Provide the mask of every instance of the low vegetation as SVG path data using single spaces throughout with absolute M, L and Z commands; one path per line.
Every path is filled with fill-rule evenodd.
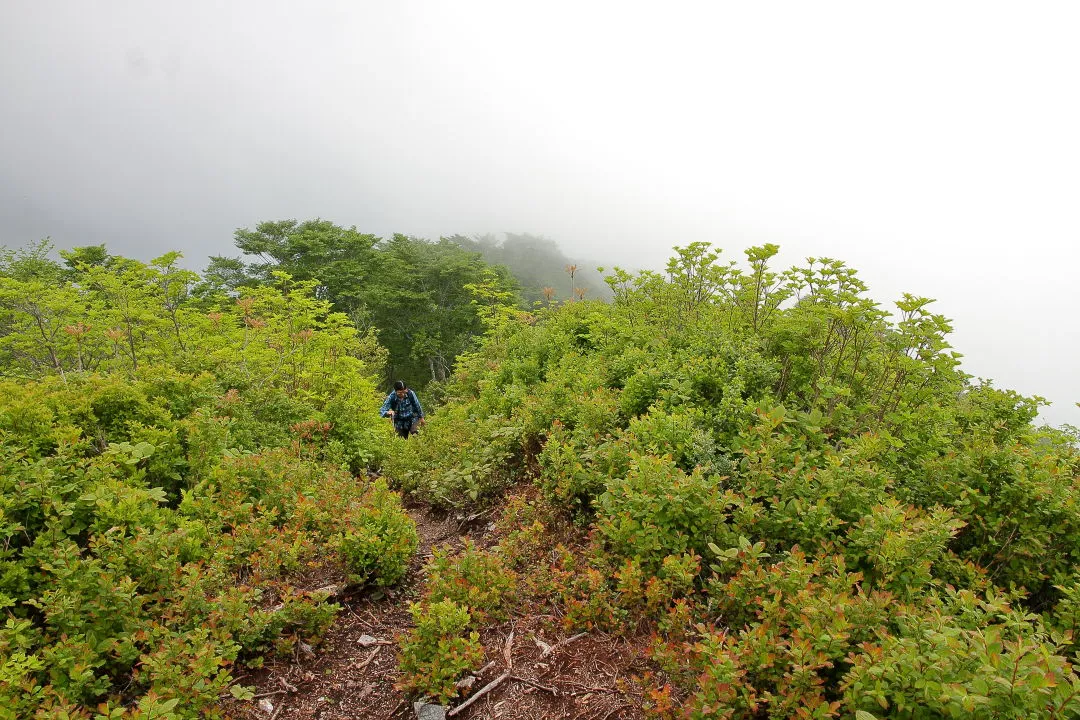
M 325 223 L 289 221 L 238 233 L 238 247 L 270 261 L 251 265 L 218 257 L 205 279 L 179 268 L 176 253 L 145 264 L 82 247 L 53 262 L 43 246 L 5 256 L 0 264 L 0 653 L 0 717 L 179 718 L 218 716 L 221 697 L 252 697 L 236 677 L 270 656 L 317 644 L 339 611 L 325 579 L 381 588 L 402 582 L 419 542 L 399 493 L 465 520 L 494 520 L 484 541 L 434 549 L 410 609 L 414 623 L 397 637 L 402 692 L 448 704 L 471 692 L 462 677 L 485 664 L 485 644 L 526 620 L 557 633 L 601 633 L 633 639 L 648 669 L 632 679 L 645 712 L 661 718 L 1065 718 L 1079 715 L 1080 463 L 1075 432 L 1034 427 L 1040 401 L 967 377 L 948 341 L 950 324 L 927 299 L 904 296 L 890 313 L 871 300 L 856 273 L 839 261 L 820 258 L 781 272 L 771 267 L 775 246 L 748 249 L 745 263 L 725 262 L 704 242 L 677 249 L 665 273 L 612 271 L 606 279 L 613 299 L 519 304 L 506 277 L 454 243 L 427 244 L 401 236 L 388 243 Z M 396 367 L 427 368 L 433 379 L 430 421 L 406 453 L 376 412 L 387 357 Z M 379 321 L 416 281 L 422 302 L 409 311 L 428 332 L 407 341 Z M 384 268 L 391 285 L 354 285 Z
M 657 717 L 821 717 L 1068 717 L 1080 713 L 1080 680 L 1075 671 L 1080 512 L 1076 436 L 1033 426 L 1039 402 L 964 376 L 947 341 L 950 325 L 926 299 L 904 296 L 890 315 L 869 299 L 855 273 L 836 260 L 810 260 L 807 266 L 777 273 L 768 266 L 775 246 L 747 250 L 748 268 L 725 263 L 704 243 L 678 249 L 665 274 L 612 272 L 613 303 L 579 302 L 496 323 L 482 348 L 462 360 L 424 444 L 413 454 L 387 459 L 386 471 L 402 488 L 441 506 L 472 510 L 527 482 L 539 493 L 511 503 L 494 556 L 509 567 L 528 568 L 518 607 L 552 611 L 567 628 L 654 635 L 648 705 Z M 477 560 L 465 552 L 452 597 L 459 607 L 487 603 L 491 580 L 466 580 Z
M 86 250 L 70 255 L 67 267 L 53 262 L 39 248 L 8 257 L 0 277 L 0 356 L 7 377 L 0 381 L 0 600 L 0 718 L 180 718 L 216 716 L 221 695 L 251 696 L 235 678 L 270 654 L 292 654 L 300 643 L 317 644 L 339 609 L 317 580 L 344 574 L 356 584 L 387 585 L 400 581 L 416 547 L 416 529 L 384 482 L 361 479 L 352 473 L 376 463 L 390 432 L 378 419 L 374 379 L 386 355 L 375 341 L 314 297 L 313 285 L 278 274 L 274 285 L 245 289 L 236 296 L 196 296 L 197 276 L 177 268 L 172 254 L 147 265 Z

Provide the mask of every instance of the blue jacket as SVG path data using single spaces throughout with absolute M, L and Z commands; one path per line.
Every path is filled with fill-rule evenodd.
M 393 409 L 395 422 L 411 421 L 412 417 L 424 418 L 424 413 L 422 407 L 415 393 L 412 389 L 407 389 L 406 397 L 400 402 L 395 391 L 390 392 L 381 407 L 380 414 L 383 417 L 388 417 L 388 412 Z

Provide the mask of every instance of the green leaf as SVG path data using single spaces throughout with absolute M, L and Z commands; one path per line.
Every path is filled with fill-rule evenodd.
M 150 443 L 143 441 L 131 448 L 133 458 L 138 459 L 144 459 L 151 456 L 155 452 L 155 447 Z

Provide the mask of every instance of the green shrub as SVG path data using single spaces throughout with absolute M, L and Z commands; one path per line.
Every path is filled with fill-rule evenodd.
M 414 523 L 402 509 L 399 496 L 388 489 L 384 480 L 380 478 L 372 486 L 362 507 L 355 510 L 348 529 L 340 537 L 337 544 L 350 574 L 350 581 L 358 585 L 371 584 L 379 586 L 388 586 L 397 583 L 405 574 L 418 545 L 418 538 Z
M 213 713 L 221 693 L 227 690 L 233 679 L 228 668 L 237 655 L 237 647 L 228 641 L 224 644 L 212 637 L 207 628 L 196 628 L 180 636 L 162 626 L 153 626 L 149 632 L 149 650 L 140 657 L 138 668 L 132 678 L 135 684 L 143 688 L 144 694 L 167 702 L 174 700 L 183 717 L 193 718 Z
M 520 387 L 521 399 L 512 416 L 521 420 L 525 438 L 542 438 L 556 421 L 585 437 L 602 437 L 624 424 L 618 403 L 619 394 L 604 386 L 603 360 L 593 357 L 587 361 L 576 352 L 571 352 L 553 361 L 543 382 L 531 387 Z
M 489 619 L 502 621 L 508 618 L 507 608 L 513 602 L 517 584 L 516 574 L 507 567 L 499 554 L 478 549 L 470 540 L 466 540 L 463 549 L 455 555 L 451 555 L 447 547 L 434 548 L 433 556 L 427 567 L 428 579 L 427 602 L 432 603 L 448 599 L 469 610 L 473 620 L 480 626 Z
M 61 444 L 74 444 L 80 440 L 81 431 L 70 418 L 67 406 L 68 394 L 61 388 L 53 388 L 53 382 L 37 383 L 19 383 L 6 379 L 0 381 L 0 428 L 7 444 L 34 459 L 46 457 L 55 453 Z M 58 402 L 57 395 L 64 397 Z
M 709 431 L 704 410 L 693 408 L 681 408 L 669 413 L 657 408 L 644 415 L 631 420 L 626 432 L 628 444 L 633 450 L 658 456 L 670 455 L 681 470 L 688 472 L 698 469 L 707 475 L 730 476 L 734 468 L 731 460 L 721 449 Z
M 523 438 L 521 426 L 498 416 L 478 417 L 459 408 L 441 411 L 426 423 L 421 444 L 409 442 L 408 452 L 391 452 L 383 464 L 383 472 L 404 492 L 415 494 L 439 508 L 458 508 L 490 503 L 522 476 Z M 388 437 L 388 444 L 397 441 Z M 386 430 L 389 437 L 390 430 L 388 422 Z
M 592 512 L 596 499 L 603 491 L 611 476 L 599 462 L 591 462 L 599 452 L 595 448 L 588 453 L 593 457 L 585 457 L 588 444 L 580 442 L 557 420 L 552 426 L 547 440 L 538 458 L 540 471 L 537 482 L 546 501 L 581 519 Z M 605 450 L 610 449 L 610 443 L 602 445 Z M 622 456 L 628 455 L 623 449 Z
M 607 569 L 592 567 L 577 568 L 572 565 L 564 565 L 564 582 L 561 586 L 561 600 L 565 614 L 563 623 L 566 628 L 590 631 L 597 630 L 617 635 L 628 632 L 632 629 L 627 621 L 631 613 L 620 604 L 618 593 L 611 583 L 612 577 Z
M 391 518 L 395 511 L 407 524 L 397 536 L 405 538 L 405 563 L 416 545 L 408 542 L 409 524 L 395 496 L 384 488 L 365 487 L 343 471 L 298 460 L 285 450 L 209 461 L 208 477 L 185 492 L 179 508 L 170 508 L 161 488 L 146 488 L 144 465 L 157 448 L 119 440 L 91 459 L 52 456 L 31 461 L 0 443 L 4 490 L 0 498 L 0 528 L 10 538 L 0 562 L 0 601 L 10 616 L 8 628 L 0 630 L 3 677 L 0 694 L 7 706 L 82 717 L 83 708 L 101 704 L 121 713 L 124 708 L 173 706 L 174 717 L 213 715 L 220 690 L 231 682 L 230 669 L 239 652 L 246 663 L 258 663 L 260 652 L 289 652 L 299 638 L 316 643 L 336 614 L 337 606 L 293 591 L 286 575 L 317 555 L 319 544 L 352 528 L 354 519 L 389 528 L 381 539 L 391 541 L 397 526 Z M 388 549 L 381 572 L 395 573 L 394 551 Z M 22 517 L 24 524 L 4 523 L 7 517 Z
M 940 508 L 930 512 L 911 507 L 902 507 L 898 501 L 890 500 L 859 521 L 848 535 L 848 555 L 853 566 L 864 568 L 869 582 L 874 586 L 890 590 L 899 596 L 909 598 L 921 592 L 933 580 L 932 565 L 943 556 L 949 542 L 964 525 L 950 511 Z
M 665 379 L 658 371 L 647 366 L 625 380 L 620 397 L 620 410 L 625 417 L 632 418 L 646 413 L 658 398 Z
M 0 379 L 0 608 L 6 621 L 0 631 L 0 720 L 16 717 L 136 720 L 217 717 L 220 693 L 231 683 L 233 663 L 259 664 L 261 652 L 290 652 L 300 638 L 313 644 L 328 628 L 339 607 L 296 589 L 293 576 L 320 564 L 338 568 L 329 540 L 360 529 L 380 544 L 382 556 L 366 570 L 377 583 L 398 578 L 416 543 L 414 529 L 385 487 L 372 489 L 325 461 L 348 463 L 356 470 L 376 455 L 375 419 L 361 412 L 375 404 L 373 377 L 384 351 L 313 295 L 315 285 L 277 276 L 273 287 L 245 288 L 240 299 L 205 294 L 195 306 L 189 293 L 195 274 L 177 270 L 171 253 L 151 267 L 117 257 L 102 265 L 59 268 L 45 279 L 14 280 L 7 257 L 0 258 L 0 310 L 5 330 L 0 340 L 0 370 L 21 380 Z M 50 298 L 46 344 L 25 332 L 35 326 L 15 297 Z M 324 428 L 329 415 L 338 432 L 313 448 L 290 447 L 290 426 Z
M 971 597 L 972 627 L 962 627 L 945 608 L 931 607 L 917 612 L 899 607 L 896 615 L 897 633 L 884 636 L 852 657 L 852 666 L 843 679 L 844 704 L 847 710 L 880 713 L 888 717 L 928 717 L 986 719 L 1075 717 L 1080 711 L 1080 678 L 1055 642 L 1036 624 L 995 601 L 980 601 Z
M 619 557 L 639 559 L 645 572 L 656 575 L 666 557 L 682 555 L 691 550 L 703 556 L 710 541 L 727 534 L 726 526 L 734 497 L 719 490 L 714 480 L 705 476 L 698 470 L 688 474 L 679 469 L 670 457 L 659 458 L 647 455 L 633 454 L 630 468 L 624 477 L 612 478 L 599 501 L 598 531 L 610 550 Z
M 140 458 L 140 468 L 143 469 L 146 482 L 149 486 L 163 488 L 173 503 L 178 502 L 182 490 L 186 488 L 189 464 L 184 446 L 184 439 L 182 430 L 176 427 L 164 428 L 149 427 L 137 422 L 131 422 L 128 427 L 133 447 L 148 446 L 153 449 L 144 458 Z
M 466 671 L 477 668 L 482 662 L 484 655 L 477 631 L 466 632 L 472 621 L 468 610 L 447 599 L 426 606 L 414 603 L 409 606 L 416 627 L 399 640 L 400 650 L 399 665 L 402 675 L 398 686 L 407 692 L 432 698 L 443 704 L 459 694 L 455 681 Z
M 548 504 L 529 499 L 527 495 L 515 495 L 508 499 L 495 523 L 496 534 L 500 539 L 498 548 L 500 554 L 509 566 L 518 570 L 533 567 L 546 559 L 538 556 L 553 542 L 552 534 L 558 525 L 558 521 L 553 510 Z M 523 573 L 524 577 L 528 577 L 529 573 Z
M 1044 623 L 1060 632 L 1066 633 L 1065 637 L 1071 638 L 1070 647 L 1073 652 L 1080 650 L 1080 575 L 1075 575 L 1069 580 L 1055 588 L 1060 594 L 1060 599 L 1056 604 L 1051 612 L 1044 615 Z
M 23 649 L 11 650 L 3 646 L 4 642 L 0 640 L 0 720 L 14 720 L 18 718 L 31 717 L 34 710 L 39 707 L 45 695 L 45 689 L 38 680 L 39 674 L 45 667 L 44 660 L 36 654 L 29 654 Z M 0 638 L 5 635 L 0 630 Z
M 174 419 L 178 420 L 188 417 L 200 408 L 210 405 L 218 393 L 216 378 L 208 373 L 186 373 L 167 365 L 142 366 L 136 375 L 149 399 L 156 401 L 169 412 Z
M 627 559 L 613 574 L 617 596 L 616 603 L 642 620 L 661 618 L 676 602 L 690 593 L 701 570 L 700 558 L 692 553 L 666 557 L 656 575 L 650 576 L 645 573 L 637 559 Z
M 380 400 L 371 384 L 367 384 L 351 392 L 334 395 L 327 401 L 325 411 L 326 421 L 331 424 L 331 443 L 327 451 L 327 460 L 341 464 L 354 473 L 359 473 L 380 461 L 388 444 L 382 431 L 388 423 L 376 415 Z M 336 448 L 337 456 L 333 455 Z
M 706 613 L 717 618 L 715 625 L 699 624 L 687 641 L 657 642 L 655 657 L 676 682 L 686 689 L 683 717 L 835 717 L 840 704 L 836 686 L 851 656 L 886 627 L 890 612 L 890 595 L 863 591 L 859 574 L 846 572 L 842 557 L 811 561 L 795 550 L 778 563 L 763 565 L 760 553 L 750 546 L 738 553 L 739 569 L 729 580 L 714 579 L 709 586 Z

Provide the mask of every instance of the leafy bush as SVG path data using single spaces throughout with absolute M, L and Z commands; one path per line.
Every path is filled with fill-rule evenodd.
M 591 515 L 597 500 L 611 479 L 625 472 L 629 467 L 629 452 L 624 444 L 610 440 L 599 442 L 581 438 L 578 432 L 570 432 L 558 421 L 554 421 L 542 452 L 538 456 L 540 471 L 537 482 L 545 499 L 554 506 L 564 508 L 579 519 L 583 519 Z
M 1080 488 L 1077 483 L 1078 469 L 1070 451 L 1058 452 L 1024 443 L 997 444 L 991 437 L 992 428 L 986 428 L 964 438 L 949 454 L 925 459 L 917 471 L 937 480 L 933 493 L 922 488 L 920 495 L 951 509 L 966 525 L 951 546 L 958 556 L 985 568 L 995 583 L 1002 587 L 1017 586 L 1027 588 L 1032 606 L 1042 610 L 1054 596 L 1053 587 L 1067 579 L 1080 561 Z
M 549 505 L 531 499 L 526 495 L 515 495 L 510 497 L 495 522 L 495 532 L 500 539 L 498 547 L 500 554 L 510 567 L 519 570 L 531 567 L 536 563 L 537 557 L 550 542 L 558 524 L 553 508 Z
M 614 303 L 576 302 L 526 315 L 512 312 L 495 283 L 472 288 L 488 337 L 460 358 L 420 442 L 399 440 L 376 414 L 372 376 L 385 353 L 314 295 L 315 282 L 270 275 L 232 297 L 204 291 L 197 305 L 164 290 L 194 282 L 167 257 L 149 267 L 130 261 L 29 272 L 49 265 L 43 258 L 0 258 L 0 365 L 41 383 L 0 382 L 0 602 L 10 619 L 0 631 L 0 706 L 84 718 L 91 703 L 110 714 L 205 714 L 232 667 L 323 632 L 336 607 L 295 590 L 289 576 L 312 562 L 345 563 L 357 583 L 399 580 L 417 540 L 396 496 L 348 474 L 379 462 L 395 487 L 443 508 L 489 505 L 513 487 L 538 501 L 513 501 L 498 526 L 499 546 L 435 556 L 428 605 L 413 607 L 418 629 L 402 640 L 405 688 L 449 698 L 457 675 L 481 660 L 475 625 L 505 616 L 510 596 L 542 606 L 568 626 L 657 635 L 655 653 L 672 683 L 651 693 L 655 712 L 689 717 L 1076 716 L 1077 678 L 1066 658 L 1075 653 L 1080 555 L 1080 460 L 1074 435 L 1031 429 L 1040 400 L 970 382 L 947 342 L 951 324 L 923 298 L 903 296 L 890 316 L 842 261 L 818 258 L 780 273 L 768 267 L 777 247 L 749 248 L 745 271 L 696 242 L 678 249 L 665 274 L 614 272 Z M 29 296 L 55 336 L 43 336 L 23 301 Z
M 523 454 L 521 427 L 496 416 L 480 418 L 458 410 L 449 409 L 431 417 L 423 432 L 423 443 L 415 443 L 409 447 L 409 452 L 390 453 L 382 465 L 383 472 L 404 492 L 415 493 L 437 507 L 446 508 L 464 507 L 489 501 L 508 488 L 519 476 Z
M 459 694 L 455 682 L 464 673 L 479 666 L 484 656 L 477 631 L 466 632 L 472 621 L 468 611 L 449 598 L 426 606 L 414 603 L 409 606 L 416 627 L 399 640 L 400 649 L 399 666 L 402 673 L 399 687 L 408 692 L 432 698 L 443 704 Z
M 450 555 L 446 547 L 436 547 L 427 568 L 428 578 L 427 602 L 433 603 L 446 599 L 468 609 L 474 622 L 481 624 L 489 620 L 504 620 L 508 618 L 507 607 L 513 601 L 517 583 L 516 574 L 507 567 L 499 554 L 480 550 L 467 539 L 464 546 L 458 554 Z
M 1058 645 L 1041 629 L 999 601 L 960 597 L 969 606 L 967 623 L 960 624 L 942 607 L 919 611 L 899 607 L 895 619 L 897 630 L 853 657 L 852 667 L 842 682 L 846 708 L 901 717 L 991 718 L 1071 717 L 1080 711 L 1080 679 Z
M 909 597 L 922 591 L 933 579 L 932 566 L 944 553 L 948 543 L 964 525 L 947 510 L 940 508 L 933 512 L 920 511 L 916 508 L 904 508 L 894 499 L 860 520 L 849 534 L 848 552 L 857 567 L 859 562 L 865 562 L 867 579 L 876 587 L 888 589 L 902 597 Z
M 670 455 L 680 469 L 686 472 L 691 472 L 696 469 L 707 475 L 730 476 L 734 469 L 731 459 L 719 446 L 709 431 L 705 411 L 695 408 L 679 408 L 669 413 L 657 408 L 638 418 L 631 420 L 626 432 L 629 446 L 636 451 L 653 455 Z
M 709 608 L 720 617 L 716 625 L 699 624 L 689 641 L 657 644 L 656 658 L 687 691 L 682 716 L 748 718 L 767 713 L 771 717 L 833 717 L 840 706 L 834 687 L 850 655 L 875 636 L 875 630 L 887 625 L 890 596 L 862 591 L 859 575 L 846 572 L 841 558 L 811 562 L 799 551 L 770 566 L 761 563 L 761 554 L 748 547 L 739 556 L 740 568 L 729 581 L 715 580 L 709 587 Z
M 0 705 L 24 717 L 35 711 L 81 717 L 88 707 L 99 706 L 118 717 L 127 711 L 133 717 L 167 708 L 171 718 L 213 716 L 220 692 L 232 682 L 234 662 L 258 663 L 263 652 L 289 652 L 299 638 L 316 643 L 335 616 L 339 606 L 296 591 L 287 577 L 310 561 L 330 562 L 325 549 L 330 540 L 362 529 L 382 553 L 370 572 L 382 583 L 398 580 L 415 547 L 415 531 L 395 495 L 382 486 L 368 487 L 340 469 L 302 460 L 286 449 L 249 455 L 228 449 L 228 427 L 203 410 L 180 420 L 157 412 L 137 383 L 126 393 L 109 383 L 78 400 L 83 379 L 68 386 L 30 383 L 27 391 L 47 410 L 37 420 L 51 423 L 52 442 L 20 450 L 22 432 L 37 432 L 36 423 L 12 424 L 0 444 L 0 531 L 6 541 L 0 551 L 0 602 L 9 616 L 0 633 Z M 80 421 L 86 430 L 60 424 L 65 416 Z M 94 407 L 110 421 L 99 425 Z M 157 483 L 166 483 L 180 495 L 173 496 Z
M 1041 612 L 1048 627 L 1068 632 L 1076 627 L 1076 567 L 1080 563 L 1080 457 L 1067 433 L 1055 434 L 1030 428 L 1040 401 L 970 382 L 948 344 L 949 320 L 930 311 L 930 300 L 906 295 L 896 302 L 893 316 L 865 294 L 867 287 L 840 260 L 812 259 L 783 273 L 769 269 L 777 247 L 747 249 L 748 270 L 721 263 L 705 243 L 678 249 L 665 274 L 615 272 L 610 279 L 616 302 L 609 305 L 573 302 L 520 322 L 505 321 L 463 359 L 445 389 L 439 431 L 412 457 L 387 463 L 400 486 L 440 505 L 488 503 L 520 480 L 535 479 L 543 504 L 511 504 L 510 520 L 520 520 L 520 528 L 499 527 L 509 564 L 522 571 L 520 591 L 558 603 L 565 625 L 618 633 L 657 631 L 657 653 L 674 684 L 654 691 L 655 711 L 685 717 L 921 717 L 918 694 L 931 685 L 937 695 L 925 716 L 1004 708 L 1010 695 L 1032 716 L 1074 712 L 1068 705 L 1075 674 L 1058 660 L 1076 648 L 1069 636 L 1050 636 L 1037 615 L 989 608 L 1003 589 L 1026 610 Z M 981 642 L 996 646 L 999 629 L 1006 628 L 1016 674 L 1032 679 L 1025 695 L 1012 677 L 983 666 Z M 576 524 L 576 543 L 543 536 Z M 873 668 L 881 657 L 892 677 L 876 678 Z
M 612 479 L 599 500 L 600 511 L 597 521 L 597 530 L 611 551 L 619 557 L 638 559 L 645 571 L 654 574 L 659 570 L 665 558 L 693 551 L 701 555 L 705 553 L 710 540 L 726 535 L 732 498 L 719 490 L 715 482 L 697 470 L 688 474 L 679 469 L 670 457 L 659 458 L 648 455 L 632 454 L 630 467 L 625 477 Z
M 378 479 L 372 486 L 361 507 L 357 509 L 350 523 L 351 527 L 339 539 L 337 545 L 344 559 L 350 575 L 350 581 L 357 584 L 392 585 L 399 581 L 407 571 L 409 562 L 416 550 L 418 543 L 415 525 L 402 509 L 399 496 L 389 491 L 384 480 Z

